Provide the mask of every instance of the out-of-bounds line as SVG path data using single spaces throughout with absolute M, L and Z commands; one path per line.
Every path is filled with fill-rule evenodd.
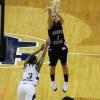
M 19 34 L 13 34 L 13 35 L 20 36 L 24 36 L 24 37 L 36 39 L 44 42 L 47 40 L 39 38 L 31 36 L 30 36 Z M 5 33 L 8 35 L 12 35 L 11 33 Z
M 96 53 L 69 53 L 69 55 L 76 55 L 89 56 L 100 56 L 100 54 L 98 53 L 94 54 Z

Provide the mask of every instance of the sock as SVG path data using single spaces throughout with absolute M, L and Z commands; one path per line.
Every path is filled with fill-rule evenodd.
M 50 74 L 51 80 L 51 81 L 55 81 L 55 74 Z
M 67 82 L 68 82 L 68 74 L 64 74 L 64 81 Z

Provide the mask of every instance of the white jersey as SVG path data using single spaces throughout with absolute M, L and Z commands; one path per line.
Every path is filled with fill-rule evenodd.
M 39 75 L 38 76 L 38 71 L 37 73 L 35 66 L 37 65 L 30 64 L 26 64 L 26 67 L 23 72 L 23 82 L 27 83 L 25 82 L 35 85 L 37 85 L 38 81 L 38 79 L 37 79 Z

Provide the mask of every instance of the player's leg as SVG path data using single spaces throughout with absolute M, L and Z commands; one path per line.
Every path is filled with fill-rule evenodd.
M 23 84 L 19 84 L 18 87 L 17 91 L 18 99 L 19 100 L 25 100 L 25 93 Z
M 36 94 L 31 94 L 33 95 L 26 95 L 25 100 L 36 100 Z
M 68 69 L 67 65 L 62 65 L 63 72 L 64 78 L 64 85 L 62 89 L 63 91 L 64 92 L 68 91 Z
M 53 91 L 57 91 L 57 87 L 55 83 L 55 66 L 50 66 L 50 74 L 51 82 L 51 86 L 53 90 Z
M 48 51 L 49 59 L 50 64 L 49 62 L 50 68 L 50 74 L 51 82 L 51 86 L 53 90 L 53 91 L 57 91 L 57 88 L 55 82 L 55 74 L 56 64 L 58 60 L 57 55 L 56 56 L 54 49 L 53 52 L 50 48 Z
M 64 77 L 64 85 L 62 89 L 64 93 L 65 92 L 68 91 L 68 71 L 67 60 L 68 48 L 65 46 L 64 46 L 61 51 L 60 55 L 60 59 L 62 66 L 63 73 Z
M 28 84 L 27 84 L 25 89 L 26 93 L 25 100 L 36 100 L 36 91 L 34 85 Z

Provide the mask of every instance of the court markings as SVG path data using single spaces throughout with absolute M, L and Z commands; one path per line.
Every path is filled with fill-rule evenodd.
M 68 53 L 68 55 L 75 55 L 88 56 L 100 56 L 99 52 L 98 54 L 92 53 L 76 53 L 72 52 L 74 53 Z M 29 38 L 38 40 L 44 42 L 47 40 L 43 39 L 37 37 L 24 35 L 18 34 L 13 34 L 13 35 L 13 36 L 17 36 Z M 1 68 L 20 68 L 18 66 L 16 67 L 12 66 L 14 67 L 0 67 Z M 11 35 L 12 35 L 12 33 L 6 33 L 6 34 L 12 37 Z M 36 47 L 40 46 L 39 45 L 39 42 L 37 42 Z M 50 62 L 45 62 L 42 64 L 48 64 Z M 16 64 L 17 66 L 17 61 L 21 61 L 18 59 L 16 60 Z M 19 53 L 19 49 L 17 53 L 18 55 Z M 1 62 L 0 65 L 2 65 Z M 30 50 L 29 52 L 31 52 Z M 20 38 L 20 40 L 21 40 L 21 39 Z M 33 52 L 33 51 L 32 50 L 32 52 Z
M 100 56 L 99 52 L 98 54 L 96 53 L 97 54 L 93 53 L 77 53 L 71 52 L 73 53 L 67 53 L 70 55 L 76 55 L 89 56 Z M 47 41 L 44 39 L 39 38 L 32 36 L 23 35 L 19 34 L 13 34 L 14 35 L 16 36 L 20 36 L 24 37 L 22 36 L 29 38 L 31 38 L 42 41 L 43 42 Z M 9 35 L 13 35 L 10 33 L 6 33 Z M 31 51 L 30 50 L 30 52 L 31 52 Z
M 12 35 L 18 36 L 29 38 L 35 39 L 38 40 L 45 42 L 47 40 L 39 38 L 31 36 L 24 35 L 20 34 L 14 34 Z M 11 33 L 6 33 L 7 35 L 11 35 L 13 34 Z
M 69 53 L 69 55 L 76 55 L 89 56 L 100 56 L 100 54 L 98 53 L 94 54 L 96 53 Z

